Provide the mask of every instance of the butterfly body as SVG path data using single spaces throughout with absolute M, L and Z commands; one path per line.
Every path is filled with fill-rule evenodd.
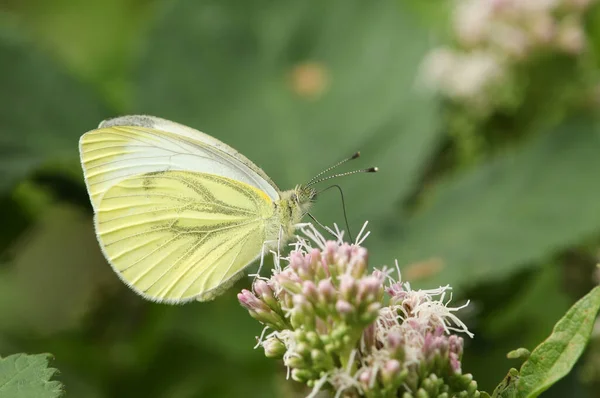
M 282 193 L 263 171 L 234 149 L 212 137 L 185 126 L 150 116 L 126 116 L 102 122 L 99 128 L 83 135 L 80 141 L 80 152 L 86 183 L 95 215 L 94 220 L 96 231 L 103 253 L 119 277 L 135 291 L 148 299 L 169 303 L 180 303 L 196 299 L 202 301 L 212 299 L 243 275 L 243 270 L 267 250 L 287 241 L 294 233 L 295 226 L 308 210 L 315 195 L 313 188 L 301 186 Z

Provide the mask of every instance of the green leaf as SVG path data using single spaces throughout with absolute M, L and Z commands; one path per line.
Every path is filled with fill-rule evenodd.
M 34 39 L 36 44 L 55 57 L 77 76 L 91 83 L 113 103 L 124 104 L 130 94 L 128 76 L 134 60 L 139 39 L 146 31 L 144 27 L 148 19 L 148 10 L 155 0 L 105 0 L 101 2 L 91 2 L 84 0 L 57 0 L 49 2 L 42 0 L 30 0 L 26 1 L 13 1 L 8 8 L 10 15 L 20 27 Z M 110 29 L 107 29 L 107 21 L 110 21 Z
M 519 372 L 517 369 L 511 368 L 508 373 L 503 380 L 495 389 L 492 395 L 492 398 L 517 398 L 517 390 L 519 383 Z
M 508 353 L 507 356 L 508 359 L 522 359 L 527 360 L 531 354 L 530 351 L 525 348 L 520 348 L 513 350 Z
M 37 335 L 49 335 L 76 327 L 102 294 L 106 293 L 112 285 L 121 286 L 121 282 L 116 278 L 103 256 L 97 242 L 90 216 L 76 208 L 64 205 L 45 207 L 45 212 L 39 221 L 12 249 L 10 261 L 0 264 L 0 331 L 18 334 Z
M 14 183 L 42 164 L 51 160 L 77 156 L 78 139 L 83 133 L 94 128 L 108 114 L 104 107 L 92 92 L 69 76 L 65 71 L 40 53 L 31 45 L 4 30 L 0 30 L 0 85 L 3 93 L 0 97 L 0 193 L 11 187 Z
M 600 230 L 598 170 L 600 166 L 600 125 L 597 120 L 579 117 L 564 123 L 551 131 L 541 133 L 525 145 L 464 174 L 455 176 L 442 183 L 430 193 L 429 202 L 400 230 L 396 225 L 394 231 L 388 231 L 388 240 L 382 243 L 375 241 L 371 248 L 376 260 L 389 263 L 396 257 L 402 265 L 434 258 L 441 260 L 442 269 L 430 283 L 473 284 L 483 280 L 498 279 L 530 263 L 571 245 Z
M 264 358 L 263 348 L 255 349 L 256 337 L 261 334 L 262 326 L 249 316 L 247 311 L 239 304 L 236 296 L 242 287 L 250 287 L 250 280 L 245 278 L 226 293 L 215 300 L 201 305 L 194 305 L 182 306 L 171 310 L 174 319 L 170 332 L 179 339 L 184 339 L 192 344 L 210 349 L 218 353 L 221 357 L 241 362 L 251 360 L 255 361 Z
M 182 0 L 169 7 L 149 38 L 148 52 L 141 58 L 136 111 L 164 117 L 186 124 L 212 135 L 239 150 L 263 168 L 283 190 L 292 188 L 338 160 L 360 149 L 363 156 L 353 167 L 380 166 L 380 173 L 343 180 L 350 215 L 355 229 L 368 218 L 390 213 L 398 199 L 407 194 L 438 137 L 436 110 L 433 101 L 415 90 L 414 79 L 423 55 L 429 46 L 428 36 L 405 4 L 392 0 L 373 2 L 340 0 L 328 1 L 313 0 L 298 2 L 292 0 L 248 2 L 215 0 L 206 1 Z M 340 200 L 334 193 L 326 193 L 315 207 L 316 214 L 326 223 L 342 220 Z
M 597 314 L 600 309 L 600 286 L 595 288 L 571 307 L 564 317 L 557 323 L 551 335 L 531 353 L 530 357 L 521 367 L 518 391 L 518 397 L 523 398 L 536 397 L 551 386 L 557 381 L 569 373 L 582 353 L 590 337 Z
M 50 378 L 56 374 L 56 369 L 48 368 L 48 361 L 51 356 L 47 354 L 28 355 L 24 354 L 15 354 L 4 358 L 0 358 L 0 396 L 14 398 L 54 398 L 62 395 L 62 386 L 60 382 L 56 381 L 50 381 Z

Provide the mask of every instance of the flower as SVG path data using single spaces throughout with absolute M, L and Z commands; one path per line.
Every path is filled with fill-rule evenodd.
M 583 55 L 587 42 L 584 26 L 584 16 L 595 0 L 456 0 L 452 16 L 452 33 L 454 45 L 433 49 L 425 58 L 421 70 L 422 79 L 429 88 L 452 100 L 469 106 L 478 105 L 474 108 L 486 114 L 503 104 L 478 104 L 486 98 L 494 96 L 494 91 L 512 81 L 511 76 L 518 73 L 519 67 L 530 61 L 535 61 L 539 56 L 556 53 L 576 57 Z M 498 103 L 504 101 L 499 95 Z
M 363 229 L 355 243 L 343 242 L 343 232 L 335 229 L 336 240 L 327 240 L 309 223 L 301 229 L 305 237 L 298 237 L 288 258 L 275 253 L 275 266 L 269 279 L 256 277 L 252 291 L 244 290 L 237 296 L 240 302 L 265 328 L 257 346 L 263 348 L 267 357 L 282 359 L 291 378 L 312 388 L 311 398 L 322 390 L 334 391 L 336 396 L 358 397 L 435 396 L 442 394 L 478 397 L 477 384 L 469 374 L 462 374 L 461 362 L 464 340 L 457 333 L 473 336 L 455 313 L 463 307 L 451 307 L 446 299 L 451 289 L 447 286 L 429 290 L 413 290 L 408 282 L 402 282 L 399 268 L 396 264 L 397 280 L 392 276 L 392 269 L 368 271 L 368 251 L 360 245 L 366 236 Z

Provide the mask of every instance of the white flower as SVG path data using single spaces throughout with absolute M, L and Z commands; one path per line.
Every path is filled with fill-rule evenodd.
M 450 75 L 444 83 L 444 89 L 450 97 L 469 99 L 473 99 L 483 94 L 486 88 L 498 82 L 502 78 L 503 72 L 503 68 L 495 55 L 490 52 L 484 51 L 475 51 L 458 57 L 457 61 Z
M 456 67 L 458 55 L 456 52 L 446 47 L 440 47 L 430 52 L 425 58 L 421 66 L 419 80 L 423 85 L 426 88 L 432 91 L 443 91 L 442 88 L 451 77 Z
M 457 5 L 454 12 L 454 29 L 460 42 L 464 45 L 469 46 L 474 46 L 487 39 L 488 31 L 488 26 L 493 14 L 493 2 L 489 0 L 460 0 Z

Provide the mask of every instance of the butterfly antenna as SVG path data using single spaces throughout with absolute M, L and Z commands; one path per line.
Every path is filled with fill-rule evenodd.
M 341 187 L 338 185 L 332 185 L 318 192 L 317 195 L 322 193 L 332 188 L 337 188 L 340 193 L 343 211 L 345 223 L 346 225 L 346 229 L 351 242 L 355 241 L 354 240 L 351 233 L 348 221 L 346 208 L 343 191 Z
M 337 237 L 333 231 L 328 227 L 324 225 L 319 221 L 310 213 L 306 213 L 310 218 L 322 228 L 330 234 L 335 238 L 337 239 Z
M 360 157 L 360 152 L 356 152 L 351 156 L 327 168 L 313 177 L 307 184 L 307 186 L 312 185 L 313 181 L 314 181 L 319 177 L 328 172 L 332 170 L 349 161 L 357 158 Z
M 336 178 L 350 175 L 360 173 L 370 173 L 377 172 L 379 168 L 375 167 L 372 167 L 364 169 L 356 170 L 348 172 L 336 174 L 318 179 L 315 180 L 314 177 L 308 184 L 307 182 L 306 187 L 334 178 Z

